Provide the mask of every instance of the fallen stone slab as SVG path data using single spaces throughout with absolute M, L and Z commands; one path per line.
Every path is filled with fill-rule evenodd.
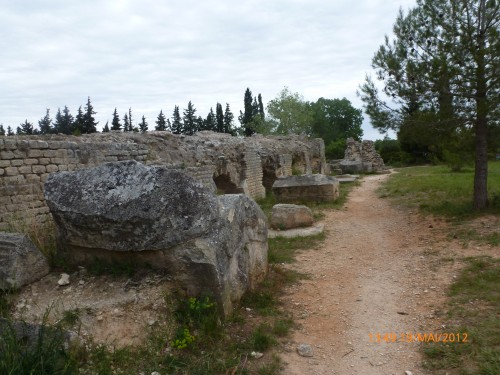
M 311 226 L 313 223 L 313 216 L 312 211 L 308 207 L 303 205 L 285 204 L 278 204 L 273 206 L 271 216 L 271 227 L 275 229 L 280 229 L 280 230 Z
M 230 314 L 233 305 L 247 290 L 252 289 L 265 277 L 267 269 L 267 218 L 254 201 L 242 194 L 216 196 L 213 192 L 181 171 L 158 167 L 146 166 L 134 161 L 125 161 L 105 164 L 89 169 L 51 174 L 45 185 L 45 196 L 57 227 L 58 253 L 65 257 L 70 264 L 83 265 L 99 260 L 149 266 L 169 272 L 191 296 L 209 296 L 216 301 L 224 314 Z
M 317 235 L 323 233 L 324 229 L 324 224 L 317 224 L 317 225 L 305 228 L 298 228 L 286 230 L 268 230 L 268 237 L 270 238 L 283 237 L 288 238 L 301 237 L 305 237 Z
M 335 201 L 339 196 L 339 182 L 333 177 L 320 174 L 313 174 L 309 175 L 291 176 L 277 179 L 273 185 L 272 190 L 278 202 L 316 201 L 314 202 L 331 201 Z
M 355 182 L 359 177 L 359 175 L 343 174 L 341 175 L 336 175 L 335 178 L 340 182 L 338 183 L 351 182 Z
M 4 290 L 20 288 L 37 280 L 48 274 L 50 270 L 48 262 L 46 258 L 26 235 L 17 233 L 12 233 L 0 232 L 0 289 Z

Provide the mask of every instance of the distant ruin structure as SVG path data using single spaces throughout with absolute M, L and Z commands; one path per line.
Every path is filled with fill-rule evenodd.
M 332 169 L 336 169 L 340 168 L 341 172 L 345 174 L 350 173 L 387 173 L 388 171 L 381 156 L 376 152 L 374 142 L 370 140 L 365 140 L 361 142 L 356 141 L 349 137 L 346 142 L 345 158 L 335 165 L 334 165 Z

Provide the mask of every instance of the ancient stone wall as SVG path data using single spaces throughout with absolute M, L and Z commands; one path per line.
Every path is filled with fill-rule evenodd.
M 97 165 L 107 162 L 132 159 L 150 165 L 162 165 L 177 169 L 181 169 L 207 186 L 222 193 L 244 193 L 253 198 L 263 197 L 276 178 L 291 175 L 293 170 L 318 173 L 325 173 L 324 145 L 322 141 L 299 136 L 283 137 L 267 137 L 257 136 L 243 139 L 224 134 L 201 132 L 193 136 L 176 135 L 166 132 L 150 132 L 146 134 L 110 132 L 79 136 L 48 135 L 42 136 L 0 136 L 0 230 L 7 230 L 11 221 L 18 219 L 36 217 L 42 221 L 49 217 L 49 212 L 43 197 L 43 185 L 50 173 L 61 171 L 70 171 Z
M 338 164 L 343 172 L 344 173 L 360 173 L 358 172 L 367 173 L 385 173 L 387 170 L 382 159 L 375 149 L 374 142 L 369 140 L 361 142 L 356 141 L 349 137 L 346 142 L 346 147 L 344 159 Z

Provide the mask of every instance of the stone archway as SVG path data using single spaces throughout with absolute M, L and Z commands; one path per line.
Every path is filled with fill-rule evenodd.
M 231 180 L 229 175 L 227 174 L 219 174 L 221 175 L 214 176 L 213 180 L 217 188 L 217 193 L 220 194 L 237 194 L 244 193 L 243 189 L 239 187 L 234 183 Z

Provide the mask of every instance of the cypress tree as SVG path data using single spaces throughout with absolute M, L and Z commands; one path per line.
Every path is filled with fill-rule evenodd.
M 104 127 L 102 132 L 105 133 L 110 132 L 109 125 L 109 121 L 107 121 Z
M 113 115 L 111 130 L 121 130 L 121 126 L 120 121 L 116 107 L 115 108 Z
M 224 132 L 224 115 L 222 107 L 223 106 L 219 103 L 217 103 L 216 108 L 216 124 L 215 129 L 214 131 L 222 133 Z
M 7 126 L 7 136 L 13 136 L 14 134 L 14 133 L 11 127 L 9 126 Z
M 159 114 L 155 123 L 156 123 L 155 130 L 160 131 L 165 131 L 166 129 L 166 123 L 165 116 L 161 110 Z
M 249 88 L 247 88 L 244 95 L 244 112 L 240 112 L 239 120 L 243 128 L 244 134 L 246 136 L 250 136 L 255 133 L 254 129 L 252 127 L 252 123 L 254 112 L 253 100 L 252 93 Z
M 217 131 L 216 117 L 214 113 L 212 108 L 210 108 L 210 112 L 209 112 L 205 121 L 203 121 L 203 130 Z
M 129 107 L 128 115 L 129 127 L 129 131 L 136 131 L 134 126 L 133 125 L 132 114 L 131 107 Z
M 126 112 L 123 119 L 124 122 L 123 129 L 124 132 L 126 132 L 130 131 L 130 125 L 128 115 Z
M 0 124 L 0 136 L 4 136 L 6 134 L 3 124 Z
M 264 107 L 261 94 L 259 92 L 258 97 L 258 112 L 262 119 L 263 121 L 265 118 L 265 116 Z
M 183 126 L 180 115 L 179 108 L 178 106 L 174 106 L 171 128 L 172 133 L 177 134 L 181 134 L 183 131 Z
M 47 107 L 46 111 L 46 115 L 43 118 L 38 121 L 38 124 L 40 131 L 41 134 L 49 134 L 53 132 L 52 123 L 52 119 L 50 118 L 49 111 L 50 111 Z

